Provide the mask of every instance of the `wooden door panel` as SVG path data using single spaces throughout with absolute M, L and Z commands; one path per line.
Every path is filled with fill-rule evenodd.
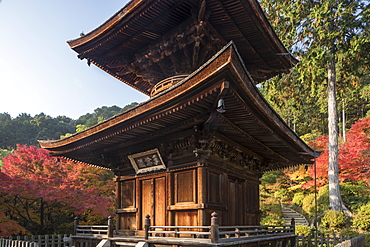
M 166 225 L 166 181 L 165 177 L 159 177 L 161 178 L 157 178 L 154 180 L 155 190 L 155 198 L 154 217 L 153 224 L 157 226 L 162 226 Z
M 141 213 L 142 225 L 142 229 L 144 229 L 145 221 L 145 216 L 147 215 L 151 215 L 149 216 L 153 217 L 154 211 L 153 212 L 154 206 L 154 190 L 153 181 L 152 179 L 148 179 L 146 180 L 142 180 L 141 183 Z
M 145 215 L 150 215 L 151 221 L 151 225 L 166 225 L 166 177 L 158 177 L 144 180 L 141 180 L 141 213 L 142 229 L 144 228 L 145 220 Z
M 229 180 L 229 184 L 228 201 L 228 224 L 231 225 L 236 225 L 236 214 L 235 216 L 236 210 L 236 186 L 235 181 Z

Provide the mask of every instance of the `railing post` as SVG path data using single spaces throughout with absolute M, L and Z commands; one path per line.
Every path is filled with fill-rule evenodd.
M 148 240 L 149 236 L 150 220 L 150 215 L 146 215 L 145 218 L 146 218 L 145 221 L 145 240 Z
M 295 220 L 293 217 L 291 220 L 291 228 L 294 234 L 295 234 Z
M 45 235 L 44 243 L 45 245 L 43 246 L 48 247 L 49 247 L 49 235 Z
M 293 217 L 291 220 L 291 226 L 293 234 L 295 234 L 295 220 Z M 295 235 L 295 237 L 291 239 L 291 246 L 294 247 L 296 246 L 297 235 L 296 237 Z
M 211 242 L 213 243 L 217 243 L 219 240 L 219 231 L 218 215 L 216 212 L 213 212 L 211 215 Z
M 77 230 L 79 222 L 77 221 L 79 221 L 77 216 L 76 218 L 75 216 L 74 221 L 74 231 L 73 231 L 75 236 L 76 234 L 77 236 Z
M 107 237 L 109 238 L 113 237 L 113 231 L 114 225 L 113 227 L 113 222 L 112 218 L 114 217 L 110 216 L 108 218 L 108 222 Z

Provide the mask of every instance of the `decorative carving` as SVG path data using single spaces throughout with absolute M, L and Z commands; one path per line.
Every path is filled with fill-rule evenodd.
M 130 77 L 134 77 L 138 83 L 148 83 L 153 86 L 158 82 L 164 79 L 175 75 L 184 74 L 189 74 L 202 64 L 218 51 L 226 42 L 220 39 L 218 34 L 207 22 L 208 14 L 205 10 L 205 1 L 203 1 L 200 7 L 199 13 L 194 13 L 194 17 L 187 24 L 172 31 L 166 35 L 158 39 L 144 50 L 140 53 L 136 53 L 131 59 L 122 59 L 121 61 L 113 60 L 106 65 L 108 68 L 113 69 L 118 76 Z
M 250 170 L 261 170 L 261 161 L 258 160 L 252 157 L 248 160 L 248 162 L 245 167 Z
M 124 156 L 119 156 L 119 165 L 120 163 L 121 167 L 118 168 L 127 168 L 131 167 L 130 162 L 126 155 L 122 155 Z
M 241 151 L 235 146 L 228 145 L 228 144 L 222 141 L 215 138 L 213 138 L 210 142 L 209 148 L 213 154 L 226 161 L 236 164 L 249 170 L 257 170 L 261 169 L 261 161 L 252 156 L 250 156 L 247 154 Z
M 266 171 L 277 170 L 281 168 L 282 166 L 283 165 L 276 162 L 270 162 L 265 165 L 266 166 L 261 167 L 261 171 Z

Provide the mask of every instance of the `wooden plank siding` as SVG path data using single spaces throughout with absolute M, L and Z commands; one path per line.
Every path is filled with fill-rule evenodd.
M 209 164 L 206 166 L 197 166 L 190 168 L 177 169 L 173 171 L 165 171 L 150 175 L 143 175 L 142 177 L 130 178 L 120 177 L 117 181 L 120 192 L 117 199 L 120 201 L 120 207 L 116 211 L 118 219 L 117 231 L 138 229 L 143 231 L 144 227 L 145 216 L 150 214 L 152 226 L 200 226 L 209 225 L 210 219 L 210 214 L 214 211 L 218 211 L 220 225 L 258 225 L 259 213 L 259 203 L 258 184 L 253 177 L 248 178 L 244 173 L 238 177 L 230 176 L 215 166 Z M 135 201 L 134 197 L 136 192 L 138 194 Z

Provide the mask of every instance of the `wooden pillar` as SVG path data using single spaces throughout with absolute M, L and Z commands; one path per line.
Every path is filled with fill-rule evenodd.
M 145 224 L 145 240 L 148 240 L 149 236 L 150 220 L 150 215 L 146 215 Z
M 108 222 L 107 237 L 109 238 L 113 237 L 113 231 L 114 229 L 113 222 L 112 218 L 114 217 L 110 216 L 108 218 Z
M 77 230 L 79 221 L 78 223 L 78 217 L 75 217 L 74 220 L 74 229 L 73 234 L 76 235 L 77 235 Z
M 174 192 L 175 194 L 174 185 L 174 176 L 173 172 L 169 172 L 168 179 L 169 177 L 167 185 L 168 187 L 168 205 L 174 205 L 175 201 L 175 197 Z M 168 222 L 170 226 L 174 226 L 175 224 L 175 212 L 170 210 L 168 210 L 169 218 L 168 217 Z
M 120 178 L 119 176 L 116 176 L 115 180 L 116 184 L 116 209 L 120 209 L 122 204 L 122 196 Z M 121 216 L 120 214 L 116 214 L 116 225 L 117 229 L 121 229 L 124 227 L 121 224 Z
M 77 230 L 79 222 L 78 221 L 78 217 L 75 217 L 74 220 L 74 228 L 73 235 L 76 236 L 77 234 Z M 78 246 L 78 241 L 74 238 L 72 238 L 72 246 Z M 40 246 L 42 246 L 40 242 L 39 245 Z M 39 236 L 40 238 L 40 235 Z
M 145 227 L 142 226 L 142 209 L 141 196 L 139 196 L 141 193 L 141 183 L 139 179 L 137 177 L 135 180 L 135 207 L 138 209 L 136 213 L 136 230 L 141 230 Z
M 197 173 L 198 181 L 197 185 L 198 197 L 198 204 L 203 205 L 207 202 L 206 194 L 207 188 L 206 174 L 206 170 L 205 167 L 202 166 L 197 168 Z M 205 209 L 203 208 L 199 208 L 198 211 L 198 226 L 202 226 L 207 224 L 205 218 L 206 220 Z
M 218 214 L 215 212 L 214 211 L 211 215 L 211 236 L 210 234 L 211 239 L 211 243 L 217 243 L 219 240 L 219 233 L 218 216 L 217 218 Z

